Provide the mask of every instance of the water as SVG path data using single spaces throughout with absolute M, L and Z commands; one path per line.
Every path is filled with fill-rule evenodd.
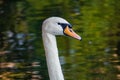
M 39 71 L 40 70 L 36 69 L 40 67 L 40 62 L 35 60 L 34 61 L 35 55 L 34 56 L 35 50 L 34 52 L 35 48 L 32 43 L 34 40 L 34 36 L 30 36 L 35 34 L 26 34 L 22 32 L 18 33 L 13 33 L 12 31 L 6 31 L 6 33 L 10 32 L 8 33 L 10 34 L 6 34 L 4 41 L 4 45 L 2 46 L 5 46 L 1 49 L 0 56 L 0 68 L 1 68 L 0 72 L 1 76 L 0 74 L 0 80 L 27 80 L 34 79 L 34 77 L 38 79 L 39 80 L 40 80 L 41 76 L 39 75 Z M 29 39 L 26 38 L 29 37 Z
M 0 26 L 4 26 L 5 27 L 1 27 L 0 37 L 0 80 L 49 80 L 46 63 L 45 58 L 44 51 L 41 34 L 41 26 L 44 19 L 51 16 L 59 16 L 64 18 L 68 20 L 73 26 L 73 29 L 84 39 L 81 41 L 75 40 L 75 39 L 63 36 L 57 36 L 57 42 L 59 51 L 59 55 L 62 68 L 65 78 L 65 80 L 120 80 L 119 73 L 120 68 L 119 63 L 119 25 L 118 27 L 119 21 L 118 23 L 119 19 L 114 17 L 115 13 L 119 13 L 119 7 L 115 7 L 120 4 L 119 3 L 111 0 L 109 1 L 95 1 L 73 0 L 67 0 L 65 1 L 61 0 L 55 1 L 57 0 L 50 0 L 52 1 L 47 0 L 43 1 L 44 0 L 28 0 L 20 1 L 16 0 L 15 2 L 13 1 L 8 2 L 8 1 L 5 2 L 1 0 L 0 3 L 2 5 L 0 8 L 0 15 L 6 15 L 6 17 L 1 17 L 0 20 Z M 7 14 L 8 10 L 10 14 Z M 8 21 L 8 24 L 4 23 Z M 6 4 L 6 6 L 3 5 Z

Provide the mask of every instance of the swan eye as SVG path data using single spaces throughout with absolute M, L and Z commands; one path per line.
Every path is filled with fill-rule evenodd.
M 72 25 L 71 24 L 63 23 L 58 23 L 59 26 L 60 24 L 63 29 L 67 26 L 70 28 L 72 28 Z

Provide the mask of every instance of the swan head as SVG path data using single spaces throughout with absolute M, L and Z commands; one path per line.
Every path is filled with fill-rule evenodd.
M 79 35 L 74 32 L 70 23 L 64 19 L 59 17 L 51 17 L 47 19 L 43 22 L 42 27 L 42 32 L 48 33 L 54 35 L 66 35 L 74 38 L 80 40 L 82 39 Z

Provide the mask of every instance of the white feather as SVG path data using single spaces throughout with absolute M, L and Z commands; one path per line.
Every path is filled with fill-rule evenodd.
M 50 80 L 64 80 L 64 77 L 63 76 L 61 67 L 58 55 L 58 51 L 56 42 L 56 38 L 55 35 L 63 35 L 63 30 L 61 26 L 57 24 L 61 22 L 62 23 L 68 23 L 67 21 L 61 18 L 57 17 L 52 17 L 47 19 L 43 22 L 42 29 L 42 34 L 43 40 L 45 51 L 46 59 L 48 68 L 48 72 L 49 74 Z

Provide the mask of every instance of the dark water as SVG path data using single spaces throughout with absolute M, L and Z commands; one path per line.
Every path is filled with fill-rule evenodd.
M 5 37 L 4 42 L 4 47 L 1 48 L 0 57 L 0 80 L 30 80 L 35 78 L 39 80 L 40 80 L 41 76 L 39 75 L 38 75 L 40 70 L 36 69 L 40 67 L 40 62 L 36 60 L 34 60 L 35 58 L 35 48 L 32 43 L 34 40 L 35 39 L 34 34 L 30 33 L 32 34 L 26 34 L 21 32 L 19 33 L 14 33 L 11 31 L 6 31 L 6 35 L 3 37 Z M 29 37 L 29 39 L 26 38 Z
M 13 1 L 5 0 L 7 1 L 1 0 L 0 3 L 1 7 L 0 8 L 0 15 L 6 15 L 6 17 L 1 17 L 0 20 L 1 20 L 0 25 L 1 29 L 0 36 L 0 80 L 49 80 L 46 63 L 45 58 L 44 51 L 41 34 L 41 26 L 44 19 L 51 16 L 58 16 L 62 17 L 66 19 L 72 24 L 75 31 L 77 33 L 81 36 L 82 36 L 83 40 L 79 41 L 74 39 L 63 36 L 58 36 L 57 38 L 57 42 L 59 51 L 59 55 L 62 68 L 65 78 L 65 80 L 120 80 L 120 76 L 119 72 L 120 68 L 119 63 L 120 45 L 119 36 L 120 36 L 119 31 L 119 18 L 114 17 L 114 15 L 118 15 L 119 13 L 119 7 L 116 8 L 120 2 L 112 1 L 112 0 L 104 2 L 104 1 L 96 1 L 74 0 L 67 0 L 65 1 L 61 0 L 55 1 L 57 0 L 44 0 L 46 1 L 40 0 L 19 0 Z M 8 24 L 4 23 L 8 21 Z M 10 14 L 6 14 L 8 13 L 8 10 Z

